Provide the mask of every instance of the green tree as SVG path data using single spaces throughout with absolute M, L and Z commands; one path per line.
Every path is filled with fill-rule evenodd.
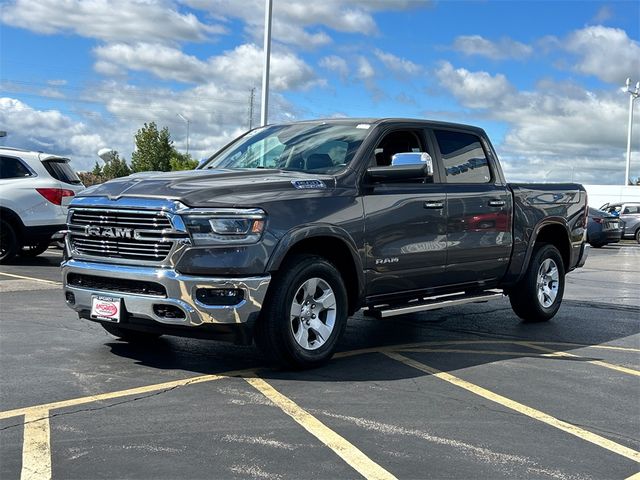
M 102 175 L 108 180 L 121 177 L 130 175 L 132 172 L 130 168 L 127 164 L 125 159 L 121 158 L 117 152 L 115 152 L 112 159 L 107 163 L 102 170 Z
M 98 177 L 102 176 L 102 168 L 99 164 L 97 160 L 91 173 L 95 176 Z
M 134 172 L 149 171 L 169 171 L 171 168 L 171 159 L 172 155 L 175 151 L 167 126 L 159 130 L 155 122 L 150 122 L 149 124 L 145 123 L 143 127 L 136 133 L 135 138 L 136 150 L 132 153 L 131 162 L 131 168 Z
M 178 152 L 174 149 L 170 162 L 171 169 L 172 171 L 185 170 L 191 170 L 198 166 L 198 161 L 192 158 L 189 154 L 185 154 Z

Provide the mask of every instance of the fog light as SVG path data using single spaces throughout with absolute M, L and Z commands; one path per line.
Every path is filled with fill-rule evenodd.
M 184 319 L 185 315 L 184 311 L 174 305 L 156 304 L 153 306 L 153 310 L 156 315 L 161 318 L 174 319 Z
M 75 304 L 75 297 L 74 293 L 70 292 L 66 291 L 68 292 L 65 292 L 65 297 L 68 304 L 73 305 Z
M 244 298 L 244 291 L 240 289 L 225 289 L 203 288 L 196 289 L 196 300 L 203 304 L 214 306 L 231 306 L 239 304 Z

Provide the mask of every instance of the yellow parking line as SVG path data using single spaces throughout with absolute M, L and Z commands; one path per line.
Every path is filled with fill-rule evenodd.
M 21 480 L 50 480 L 52 476 L 51 463 L 50 433 L 49 414 L 47 410 L 35 410 L 25 416 L 24 435 L 23 440 Z
M 561 357 L 582 359 L 583 357 L 562 351 L 558 351 L 534 344 L 534 343 L 522 342 L 519 344 L 530 348 L 545 352 L 547 357 Z M 588 363 L 624 373 L 636 376 L 640 376 L 640 371 L 626 367 L 598 360 L 583 360 Z
M 0 275 L 15 278 L 26 280 L 29 280 L 33 281 L 61 286 L 63 284 L 60 282 L 52 281 L 50 280 L 42 279 L 31 277 L 0 272 Z
M 0 412 L 0 420 L 21 415 L 29 415 L 45 410 L 52 410 L 105 400 L 113 399 L 128 396 L 149 393 L 189 385 L 214 381 L 229 377 L 254 374 L 257 369 L 248 369 L 246 370 L 233 371 L 212 375 L 205 375 L 140 387 L 117 391 L 83 397 L 39 405 Z
M 628 477 L 624 480 L 640 480 L 640 472 L 639 472 L 635 474 L 634 474 L 629 477 Z
M 591 432 L 569 423 L 558 419 L 537 409 L 532 408 L 452 375 L 397 353 L 391 352 L 383 352 L 389 357 L 416 369 L 430 374 L 438 378 L 524 415 L 549 425 L 622 456 L 640 463 L 640 452 L 624 446 Z
M 344 438 L 329 428 L 290 399 L 276 390 L 267 382 L 261 378 L 255 377 L 245 377 L 244 379 L 272 402 L 325 445 L 332 450 L 350 466 L 367 479 L 395 479 L 396 477 L 372 460 L 356 447 Z
M 440 352 L 444 353 L 477 354 L 482 354 L 504 356 L 533 357 L 544 357 L 545 355 L 520 351 L 505 351 L 487 350 L 465 349 L 435 348 L 408 348 L 404 349 L 394 349 L 395 352 L 428 353 L 433 353 Z

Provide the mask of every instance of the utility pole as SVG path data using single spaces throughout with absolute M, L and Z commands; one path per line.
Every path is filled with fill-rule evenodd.
M 272 8 L 272 0 L 265 0 L 265 16 L 264 39 L 264 65 L 262 82 L 261 103 L 261 126 L 267 125 L 268 121 L 268 109 L 269 87 L 270 50 L 271 44 L 271 30 Z
M 249 129 L 250 130 L 252 129 L 253 119 L 254 104 L 255 98 L 255 87 L 253 87 L 250 92 L 249 101 L 248 123 Z
M 177 116 L 186 122 L 186 152 L 187 156 L 189 155 L 189 151 L 190 133 L 190 120 L 186 117 L 179 113 L 177 113 Z
M 633 120 L 634 101 L 640 97 L 640 81 L 636 83 L 635 90 L 632 90 L 630 86 L 631 82 L 631 78 L 627 78 L 625 87 L 623 87 L 623 91 L 629 94 L 629 106 L 628 133 L 627 142 L 626 163 L 624 185 L 628 185 L 630 172 L 631 152 L 631 144 Z

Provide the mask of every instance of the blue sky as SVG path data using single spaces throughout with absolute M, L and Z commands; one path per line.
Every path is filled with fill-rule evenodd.
M 508 178 L 515 181 L 575 180 L 585 183 L 622 183 L 626 145 L 628 98 L 620 89 L 627 76 L 640 81 L 640 1 L 455 1 L 377 0 L 275 0 L 270 121 L 337 116 L 396 116 L 439 119 L 480 125 L 489 132 L 503 161 Z M 115 148 L 129 159 L 135 131 L 150 120 L 169 127 L 178 150 L 186 149 L 186 127 L 177 112 L 191 119 L 191 153 L 197 157 L 207 156 L 247 127 L 250 89 L 257 88 L 253 124 L 259 120 L 263 0 L 147 0 L 143 2 L 116 0 L 11 0 L 2 2 L 0 33 L 0 129 L 9 131 L 3 144 L 70 155 L 79 169 L 89 169 L 97 159 L 95 153 L 102 147 Z M 640 177 L 640 118 L 636 114 L 631 176 Z

